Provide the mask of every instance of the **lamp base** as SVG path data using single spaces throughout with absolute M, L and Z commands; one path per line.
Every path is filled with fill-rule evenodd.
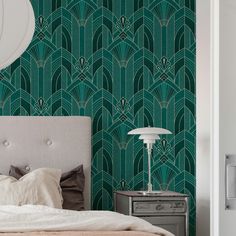
M 138 191 L 138 193 L 143 195 L 146 196 L 144 195 L 148 196 L 151 196 L 160 195 L 166 192 L 164 191 Z

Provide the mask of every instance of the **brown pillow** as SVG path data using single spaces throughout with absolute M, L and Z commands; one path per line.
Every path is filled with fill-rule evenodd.
M 28 173 L 28 171 L 27 171 L 22 168 L 16 167 L 11 165 L 10 168 L 9 172 L 9 176 L 11 176 L 17 179 L 17 180 L 24 176 L 24 175 Z
M 62 174 L 60 182 L 60 185 L 62 189 L 63 203 L 63 209 L 78 210 L 84 210 L 84 198 L 83 194 L 85 182 L 85 178 L 83 169 L 83 165 L 81 165 L 76 168 L 68 172 Z
M 83 165 L 81 165 L 76 168 L 68 172 L 62 174 L 60 182 L 61 190 L 62 188 L 63 204 L 63 209 L 76 210 L 84 210 L 84 198 L 83 194 L 85 181 L 85 178 L 83 170 Z M 28 173 L 27 171 L 21 168 L 13 166 L 11 166 L 9 171 L 9 175 L 17 179 L 19 179 L 23 176 Z

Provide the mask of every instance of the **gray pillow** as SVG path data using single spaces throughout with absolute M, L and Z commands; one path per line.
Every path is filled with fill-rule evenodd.
M 62 190 L 63 202 L 63 209 L 76 210 L 81 211 L 79 210 L 84 210 L 84 198 L 83 194 L 85 182 L 85 178 L 83 169 L 83 165 L 81 165 L 68 172 L 62 174 L 60 181 L 60 185 Z M 28 173 L 25 169 L 17 167 L 16 167 L 12 165 L 9 171 L 9 175 L 17 179 L 19 179 L 23 176 Z

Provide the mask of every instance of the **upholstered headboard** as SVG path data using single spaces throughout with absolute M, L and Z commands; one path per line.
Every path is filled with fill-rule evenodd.
M 85 198 L 85 205 L 86 209 L 90 209 L 90 195 L 91 191 L 90 187 L 91 177 L 91 119 L 88 117 L 75 116 L 67 117 L 24 117 L 20 116 L 16 117 L 12 116 L 2 116 L 0 119 L 0 173 L 8 174 L 10 165 L 14 165 L 22 167 L 30 167 L 31 170 L 42 167 L 50 167 L 62 169 L 63 172 L 70 170 L 83 163 L 86 181 L 84 194 Z

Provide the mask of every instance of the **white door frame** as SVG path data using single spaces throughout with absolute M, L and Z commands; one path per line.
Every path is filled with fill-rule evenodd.
M 211 236 L 220 236 L 219 233 L 219 177 L 220 179 L 219 172 L 219 50 L 219 39 L 220 41 L 219 32 L 219 28 L 220 24 L 219 17 L 220 17 L 219 10 L 219 0 L 211 0 L 211 87 L 211 147 L 211 159 L 210 163 L 211 167 L 210 192 L 211 201 L 210 205 L 211 209 Z

